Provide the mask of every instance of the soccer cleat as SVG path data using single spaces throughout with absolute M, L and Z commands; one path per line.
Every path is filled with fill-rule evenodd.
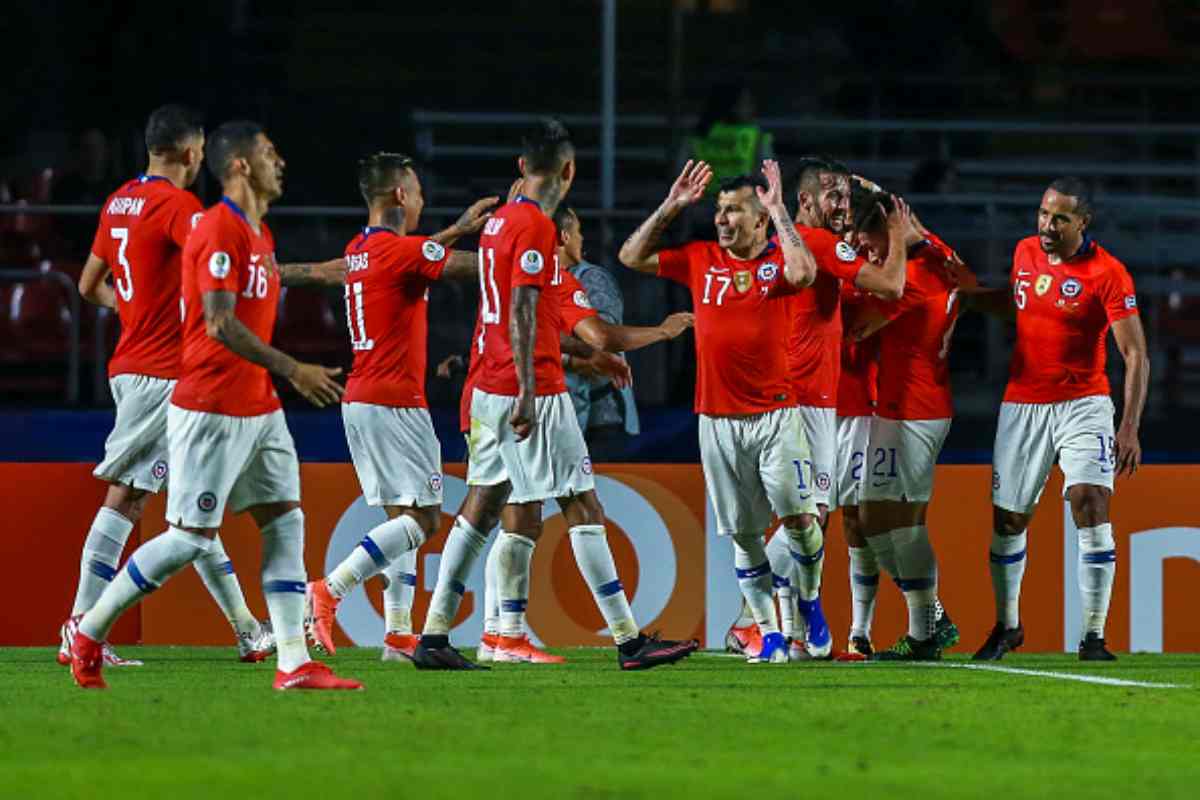
M 874 653 L 869 660 L 876 661 L 937 661 L 942 659 L 942 653 L 935 637 L 923 641 L 914 639 L 906 635 L 899 640 L 893 647 L 888 650 Z
M 1002 623 L 997 622 L 994 626 L 986 641 L 974 655 L 972 659 L 977 661 L 996 660 L 1001 660 L 1006 653 L 1017 650 L 1023 643 L 1024 639 L 1023 626 L 1019 624 L 1016 628 L 1006 629 Z
M 789 659 L 788 643 L 781 633 L 770 633 L 763 637 L 762 648 L 758 654 L 746 657 L 747 663 L 753 664 L 768 663 L 787 663 Z
M 103 643 L 95 641 L 77 629 L 72 642 L 71 651 L 71 670 L 73 679 L 78 686 L 85 689 L 106 689 L 107 685 L 102 675 L 102 671 L 104 663 Z
M 565 658 L 547 653 L 537 647 L 529 640 L 527 634 L 519 637 L 511 637 L 499 636 L 493 651 L 492 660 L 497 663 L 561 664 L 566 662 Z
M 276 671 L 273 688 L 277 690 L 357 690 L 364 689 L 361 682 L 336 676 L 328 666 L 318 661 L 309 661 L 291 672 Z
M 753 623 L 749 626 L 739 627 L 735 625 L 730 628 L 725 637 L 726 652 L 748 655 L 757 654 L 762 648 L 762 636 L 757 624 Z
M 102 655 L 105 666 L 118 667 L 128 667 L 143 666 L 145 662 L 135 659 L 127 659 L 122 657 L 115 653 L 111 646 L 106 641 L 102 648 Z
M 489 670 L 490 667 L 477 664 L 466 658 L 452 646 L 448 645 L 441 647 L 428 647 L 423 644 L 418 644 L 411 659 L 418 670 L 452 670 L 456 671 L 477 670 Z
M 939 646 L 943 651 L 948 650 L 957 645 L 960 640 L 960 632 L 943 608 L 942 615 L 936 622 L 935 627 L 934 636 Z
M 492 662 L 494 657 L 494 652 L 500 638 L 498 634 L 489 633 L 485 632 L 482 636 L 481 641 L 477 650 L 477 662 Z
M 851 636 L 848 641 L 846 651 L 835 656 L 835 661 L 846 662 L 854 662 L 867 660 L 875 653 L 871 642 L 868 637 L 858 636 Z
M 237 644 L 239 661 L 243 663 L 259 663 L 270 657 L 276 650 L 276 644 L 270 621 L 263 621 L 258 624 L 257 632 L 237 633 Z
M 381 661 L 412 661 L 414 653 L 419 643 L 419 637 L 410 633 L 406 634 L 390 631 L 385 634 L 383 651 L 381 657 Z
M 1078 655 L 1080 661 L 1114 661 L 1118 658 L 1106 648 L 1106 643 L 1104 638 L 1090 631 L 1079 644 Z
M 306 594 L 306 605 L 308 609 L 306 616 L 308 633 L 317 644 L 330 655 L 336 654 L 336 647 L 333 642 L 332 631 L 339 600 L 333 597 L 323 579 L 308 583 Z
M 699 642 L 694 639 L 683 641 L 661 640 L 657 633 L 650 636 L 641 633 L 635 643 L 637 648 L 627 655 L 618 647 L 618 662 L 621 670 L 640 670 L 673 663 L 687 657 L 699 648 Z
M 805 643 L 809 657 L 813 659 L 829 659 L 832 651 L 832 637 L 825 618 L 820 600 L 817 598 L 811 601 L 800 600 L 798 604 L 800 613 L 803 619 L 806 630 Z
M 788 655 L 790 661 L 798 661 L 811 660 L 811 656 L 809 655 L 805 644 L 803 641 L 795 639 L 788 639 Z
M 74 637 L 78 629 L 78 623 L 82 615 L 69 617 L 60 628 L 60 647 L 56 657 L 57 663 L 63 666 L 70 666 L 72 662 L 71 648 Z

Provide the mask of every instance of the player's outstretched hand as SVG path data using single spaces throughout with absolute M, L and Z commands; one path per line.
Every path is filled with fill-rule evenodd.
M 1131 476 L 1135 474 L 1141 463 L 1142 454 L 1136 431 L 1123 427 L 1118 430 L 1115 442 L 1116 475 L 1120 476 L 1124 474 Z
M 681 173 L 672 185 L 668 195 L 667 203 L 680 209 L 698 202 L 704 195 L 706 189 L 713 176 L 712 168 L 705 162 L 688 160 Z
M 778 162 L 772 159 L 763 160 L 762 172 L 767 181 L 768 186 L 765 190 L 759 186 L 754 188 L 761 204 L 768 209 L 783 202 L 782 181 Z
M 695 318 L 693 312 L 678 312 L 670 315 L 663 320 L 660 327 L 670 340 L 676 338 L 686 331 L 694 326 Z
M 318 364 L 298 363 L 296 369 L 289 378 L 290 382 L 303 397 L 319 408 L 338 402 L 342 396 L 343 386 L 332 379 L 343 371 L 339 368 L 330 368 Z
M 490 211 L 499 201 L 499 196 L 490 196 L 479 199 L 465 210 L 456 221 L 454 226 L 464 235 L 472 235 L 479 232 L 491 216 Z
M 885 213 L 888 226 L 903 230 L 912 224 L 912 213 L 910 207 L 903 198 L 897 195 L 891 195 L 894 207 L 892 213 L 887 213 L 880 205 L 880 210 Z
M 454 371 L 463 368 L 464 359 L 459 355 L 452 355 L 439 362 L 436 368 L 436 376 L 443 379 L 452 379 Z
M 532 432 L 536 413 L 535 400 L 535 394 L 522 392 L 517 397 L 509 417 L 509 421 L 514 431 L 518 442 L 526 439 Z

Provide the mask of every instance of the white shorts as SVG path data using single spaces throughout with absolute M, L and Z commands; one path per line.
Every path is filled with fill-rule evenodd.
M 894 420 L 876 416 L 872 420 L 860 494 L 860 501 L 887 500 L 915 503 L 929 501 L 932 495 L 934 474 L 937 459 L 951 424 L 951 419 L 915 420 Z
M 468 483 L 472 485 L 493 485 L 507 481 L 511 482 L 511 493 L 507 502 L 517 504 L 577 495 L 594 489 L 593 469 L 574 409 L 567 393 L 537 397 L 535 401 L 535 419 L 532 432 L 526 440 L 518 442 L 508 419 L 516 397 L 488 393 L 475 388 L 471 406 L 471 433 L 468 439 L 469 453 Z
M 799 411 L 793 407 L 745 417 L 699 416 L 699 444 L 707 491 L 716 516 L 718 534 L 765 533 L 774 514 L 780 517 L 817 513 L 815 494 L 808 480 L 807 462 L 811 457 Z
M 836 428 L 836 410 L 832 408 L 824 408 L 798 405 L 797 409 L 803 426 L 810 455 L 804 464 L 807 470 L 806 482 L 812 489 L 815 502 L 819 505 L 824 505 L 832 509 L 836 507 L 836 498 L 833 478 L 835 474 L 837 437 Z
M 369 506 L 441 506 L 443 482 L 440 447 L 428 410 L 424 408 L 404 408 L 354 402 L 342 404 L 342 416 L 352 460 L 365 500 Z
M 167 414 L 167 434 L 171 467 L 168 485 L 167 522 L 181 527 L 220 528 L 226 506 L 236 513 L 258 504 L 281 502 L 298 502 L 300 498 L 299 466 L 294 444 L 281 409 L 260 416 L 240 417 L 188 410 L 170 404 Z
M 1115 461 L 1114 444 L 1114 405 L 1107 395 L 1096 395 L 1062 402 L 1044 404 L 1002 403 L 995 442 L 993 460 L 993 504 L 1009 511 L 1028 513 L 1036 507 L 1052 465 L 1057 460 L 1065 476 L 1064 493 L 1076 484 L 1090 484 L 1113 489 Z
M 155 493 L 160 491 L 168 475 L 167 410 L 176 381 L 136 374 L 123 374 L 110 377 L 110 387 L 116 406 L 115 424 L 105 443 L 105 458 L 93 471 L 94 476 L 110 483 L 120 484 Z
M 869 444 L 872 416 L 837 417 L 837 467 L 835 471 L 835 498 L 837 506 L 858 506 L 864 465 Z

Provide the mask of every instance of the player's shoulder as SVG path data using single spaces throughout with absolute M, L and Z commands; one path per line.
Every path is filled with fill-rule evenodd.
M 439 262 L 445 259 L 447 252 L 445 247 L 428 236 L 418 235 L 398 235 L 386 237 L 385 241 L 380 241 L 380 247 L 392 257 L 400 261 L 407 263 L 420 261 Z
M 1094 263 L 1103 274 L 1129 275 L 1127 266 L 1118 258 L 1109 251 L 1104 248 L 1097 242 L 1093 241 L 1090 246 L 1093 248 L 1092 256 Z
M 1040 252 L 1039 236 L 1032 235 L 1019 240 L 1014 250 L 1014 260 L 1021 258 L 1028 259 L 1034 257 L 1036 253 Z
M 584 284 L 580 280 L 575 274 L 568 270 L 564 270 L 560 273 L 561 285 L 566 292 L 573 292 L 576 290 L 585 290 Z
M 194 224 L 192 233 L 188 240 L 189 244 L 193 243 L 202 244 L 207 241 L 218 240 L 225 242 L 241 242 L 247 238 L 247 227 L 237 213 L 224 202 L 219 202 L 202 212 Z M 264 224 L 261 230 L 268 231 Z

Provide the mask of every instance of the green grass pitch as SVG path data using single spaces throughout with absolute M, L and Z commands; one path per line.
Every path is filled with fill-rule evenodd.
M 146 660 L 144 668 L 107 669 L 108 692 L 82 692 L 46 648 L 0 649 L 0 796 L 18 798 L 407 798 L 671 798 L 746 797 L 1065 798 L 1200 797 L 1200 655 L 1124 656 L 1114 664 L 1081 664 L 1070 656 L 1009 656 L 1000 667 L 1176 686 L 1099 685 L 1054 677 L 976 670 L 959 654 L 940 665 L 833 664 L 748 665 L 725 655 L 699 654 L 678 666 L 621 674 L 611 651 L 565 649 L 565 666 L 500 665 L 489 673 L 417 673 L 410 664 L 381 663 L 377 649 L 345 649 L 329 660 L 342 674 L 363 679 L 368 689 L 354 693 L 272 692 L 273 665 L 239 665 L 231 648 L 126 648 L 121 654 Z

